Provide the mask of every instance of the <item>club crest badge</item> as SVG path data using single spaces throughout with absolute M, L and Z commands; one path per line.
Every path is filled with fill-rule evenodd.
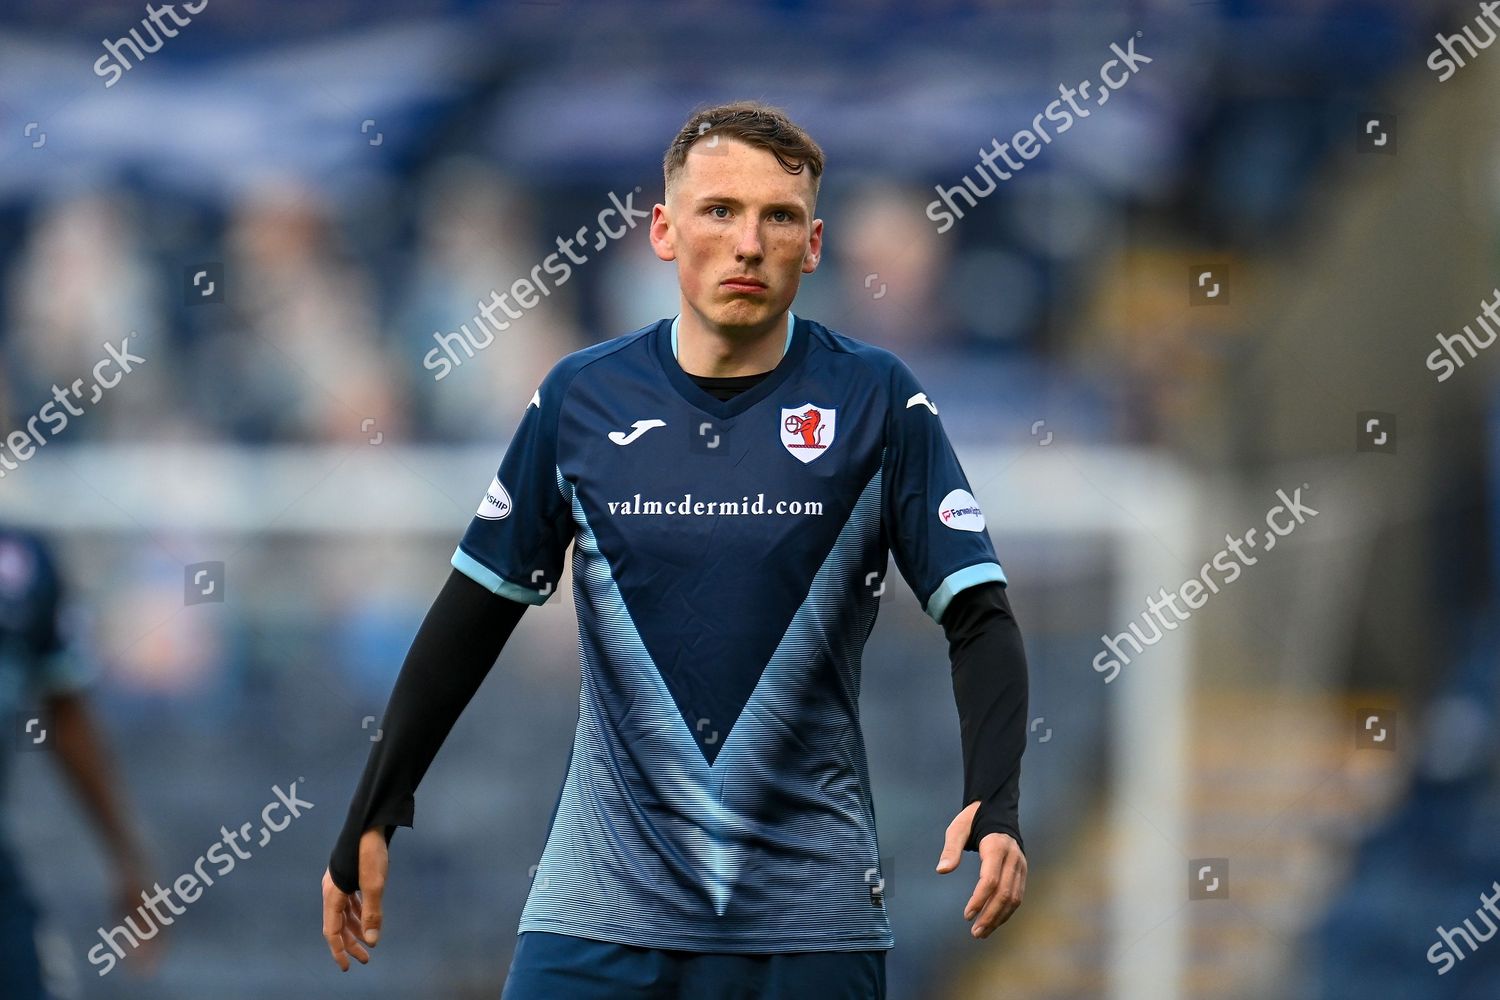
M 782 443 L 792 455 L 805 464 L 821 456 L 834 440 L 836 431 L 836 412 L 835 408 L 806 403 L 799 406 L 782 408 L 780 432 Z

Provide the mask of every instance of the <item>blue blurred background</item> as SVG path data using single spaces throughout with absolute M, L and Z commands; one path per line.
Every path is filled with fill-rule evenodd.
M 533 389 L 558 357 L 676 312 L 676 272 L 653 257 L 641 226 L 597 249 L 534 310 L 439 381 L 423 359 L 479 307 L 630 191 L 641 209 L 660 199 L 662 149 L 696 105 L 751 97 L 782 106 L 823 144 L 827 260 L 804 284 L 794 311 L 901 354 L 939 403 L 1004 561 L 1031 662 L 1033 724 L 1022 795 L 1031 874 L 1025 906 L 990 942 L 971 941 L 961 915 L 975 868 L 941 879 L 932 870 L 961 793 L 958 735 L 942 635 L 894 573 L 865 661 L 864 709 L 896 947 L 889 960 L 892 998 L 1500 997 L 1500 944 L 1481 943 L 1440 977 L 1428 951 L 1500 878 L 1495 602 L 1499 362 L 1480 351 L 1440 384 L 1423 360 L 1495 293 L 1500 212 L 1499 65 L 1477 5 L 1413 0 L 713 3 L 211 1 L 156 50 L 113 72 L 131 29 L 149 43 L 144 4 L 9 0 L 0 17 L 0 424 L 9 433 L 126 337 L 144 362 L 0 484 L 0 521 L 42 530 L 59 548 L 83 650 L 100 671 L 91 693 L 157 878 L 165 883 L 292 781 L 316 806 L 211 889 L 165 933 L 160 964 L 98 976 L 84 957 L 112 914 L 99 844 L 45 754 L 16 754 L 5 833 L 46 916 L 45 949 L 60 998 L 497 997 L 573 732 L 578 679 L 570 594 L 529 612 L 420 789 L 415 827 L 394 838 L 386 931 L 373 963 L 339 976 L 319 935 L 318 881 L 405 650 Z M 1160 587 L 1174 588 L 1299 483 L 1320 514 L 1107 685 L 1092 659 Z M 1128 43 L 1151 61 L 941 233 L 924 209 L 980 160 Z M 208 561 L 225 565 L 220 600 L 187 604 L 184 573 Z M 1189 899 L 1198 860 L 1228 859 L 1227 895 Z M 1440 81 L 1428 55 L 1467 27 L 1473 44 L 1457 72 Z M 1364 740 L 1371 709 L 1391 725 L 1387 741 Z M 1390 434 L 1373 444 L 1360 434 L 1370 412 Z

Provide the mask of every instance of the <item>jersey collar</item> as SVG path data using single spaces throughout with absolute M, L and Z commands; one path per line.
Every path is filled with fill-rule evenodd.
M 680 318 L 680 314 L 673 317 L 671 325 L 671 347 L 674 360 L 680 356 L 678 341 Z M 795 317 L 789 309 L 787 315 L 787 327 L 783 353 L 784 358 L 789 349 L 792 341 Z
M 679 316 L 658 323 L 654 336 L 658 357 L 665 374 L 676 390 L 689 405 L 719 418 L 729 418 L 743 412 L 771 394 L 784 382 L 806 353 L 808 336 L 806 321 L 800 320 L 788 309 L 787 318 L 787 337 L 783 355 L 777 365 L 760 383 L 728 400 L 720 400 L 697 385 L 681 367 L 676 358 Z

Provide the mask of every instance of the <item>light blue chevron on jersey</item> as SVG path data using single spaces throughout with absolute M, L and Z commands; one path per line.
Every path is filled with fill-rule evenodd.
M 860 586 L 859 554 L 879 533 L 880 472 L 867 486 L 714 763 L 709 764 L 645 650 L 579 501 L 572 502 L 580 527 L 574 550 L 574 577 L 595 627 L 598 644 L 580 642 L 583 680 L 573 758 L 519 929 L 574 933 L 629 943 L 644 932 L 671 948 L 758 951 L 822 950 L 840 941 L 859 948 L 889 948 L 891 937 L 885 910 L 870 903 L 868 872 L 880 866 L 862 734 L 844 723 L 858 702 L 858 654 L 876 618 L 874 588 Z M 809 716 L 798 704 L 808 696 L 818 646 L 828 634 L 843 637 L 845 660 L 832 695 L 839 709 Z M 802 769 L 775 759 L 779 748 L 790 747 L 785 729 L 793 719 L 829 734 L 840 770 L 831 776 L 819 755 Z M 802 808 L 774 811 L 794 821 L 767 816 L 767 802 L 795 799 Z M 620 697 L 633 707 L 626 717 L 613 722 L 609 705 Z M 616 676 L 604 684 L 601 654 L 607 652 Z M 764 928 L 776 923 L 793 930 L 769 939 Z M 864 597 L 851 606 L 842 597 L 852 589 Z M 658 903 L 641 909 L 631 904 L 645 895 Z M 829 621 L 829 615 L 848 613 L 851 621 Z M 690 915 L 693 929 L 684 930 L 682 917 Z

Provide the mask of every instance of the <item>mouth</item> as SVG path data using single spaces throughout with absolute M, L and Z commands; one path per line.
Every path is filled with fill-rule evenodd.
M 766 283 L 755 278 L 747 276 L 735 276 L 721 282 L 721 287 L 730 292 L 744 294 L 757 294 L 768 290 Z

